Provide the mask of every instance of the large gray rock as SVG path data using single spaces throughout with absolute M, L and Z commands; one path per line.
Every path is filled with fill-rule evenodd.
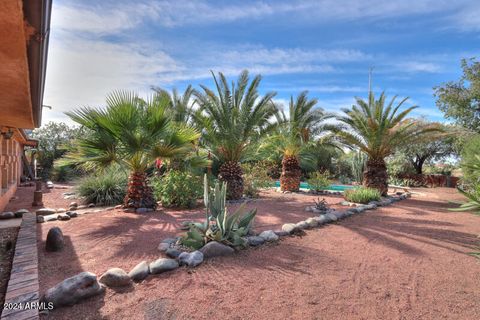
M 147 208 L 137 208 L 136 211 L 136 213 L 141 214 L 143 214 L 149 212 Z
M 165 253 L 168 257 L 173 258 L 178 258 L 182 252 L 183 251 L 178 250 L 174 248 L 170 248 L 166 250 Z
M 21 210 L 17 210 L 15 213 L 15 217 L 18 218 L 22 218 L 25 213 L 29 213 L 30 212 L 26 209 L 19 209 Z
M 288 232 L 290 234 L 294 233 L 300 229 L 296 226 L 296 224 L 291 223 L 287 223 L 282 226 L 282 230 Z
M 173 259 L 161 258 L 155 261 L 151 263 L 150 262 L 149 269 L 151 274 L 156 274 L 161 273 L 175 269 L 179 267 L 179 265 L 177 261 Z
M 247 237 L 247 243 L 251 246 L 257 246 L 262 245 L 265 241 L 265 239 L 259 236 L 249 236 L 251 237 Z
M 134 281 L 140 281 L 144 279 L 148 276 L 149 272 L 149 266 L 147 262 L 146 261 L 142 261 L 133 268 L 128 274 L 129 277 Z
M 189 252 L 182 252 L 179 256 L 178 258 L 181 265 L 186 265 L 190 267 L 195 267 L 199 265 L 203 262 L 204 258 L 204 256 L 202 252 L 198 251 L 187 253 Z
M 131 284 L 131 279 L 128 275 L 123 269 L 119 268 L 112 268 L 108 270 L 99 278 L 99 282 L 104 284 L 109 287 L 118 287 L 127 286 Z
M 228 246 L 215 241 L 210 241 L 212 242 L 209 242 L 198 251 L 203 252 L 204 258 L 209 258 L 226 255 L 233 254 L 235 250 L 232 248 Z
M 45 222 L 54 221 L 56 221 L 58 217 L 58 215 L 54 214 L 51 215 L 43 216 Z
M 47 303 L 49 302 L 53 303 L 54 307 L 73 305 L 87 298 L 103 293 L 105 289 L 98 281 L 95 274 L 88 272 L 83 272 L 70 278 L 66 279 L 55 286 L 47 290 L 42 300 Z
M 277 234 L 272 230 L 268 230 L 261 232 L 259 235 L 259 237 L 263 238 L 264 240 L 268 242 L 277 241 L 279 238 Z
M 62 250 L 64 246 L 64 239 L 63 234 L 60 228 L 58 227 L 52 227 L 48 232 L 46 240 L 46 251 L 53 252 Z
M 2 212 L 4 213 L 0 213 L 0 219 L 4 220 L 5 219 L 10 219 L 15 218 L 15 214 L 12 212 Z
M 56 210 L 52 208 L 42 208 L 36 211 L 37 216 L 38 215 L 50 215 L 56 213 Z

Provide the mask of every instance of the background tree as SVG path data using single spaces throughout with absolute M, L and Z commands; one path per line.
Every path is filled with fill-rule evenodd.
M 431 134 L 427 139 L 420 139 L 409 144 L 402 145 L 399 149 L 398 152 L 403 154 L 409 163 L 415 170 L 415 174 L 423 174 L 423 168 L 424 164 L 430 163 L 433 161 L 441 161 L 455 154 L 456 150 L 455 145 L 455 136 L 451 133 L 453 133 L 454 128 L 438 123 L 429 123 L 425 121 L 419 120 L 416 125 L 421 127 L 432 126 L 437 126 L 443 130 L 435 135 Z
M 386 195 L 388 190 L 388 177 L 385 159 L 389 155 L 393 154 L 398 147 L 407 145 L 431 132 L 439 132 L 438 126 L 420 126 L 412 119 L 406 119 L 407 115 L 417 107 L 412 106 L 399 113 L 399 109 L 408 98 L 403 99 L 401 102 L 395 105 L 396 96 L 386 105 L 385 103 L 386 97 L 383 92 L 377 101 L 372 91 L 367 101 L 360 98 L 356 98 L 356 104 L 350 109 L 343 109 L 345 115 L 337 117 L 341 125 L 332 128 L 343 142 L 353 148 L 357 148 L 368 156 L 363 182 L 364 186 L 378 189 L 382 195 Z
M 134 92 L 117 91 L 107 96 L 106 108 L 82 108 L 66 114 L 74 121 L 88 130 L 87 134 L 78 138 L 78 151 L 67 155 L 70 161 L 88 166 L 105 168 L 113 164 L 118 164 L 130 171 L 127 194 L 124 201 L 124 206 L 132 208 L 156 208 L 156 203 L 153 197 L 152 190 L 147 183 L 147 169 L 153 166 L 153 162 L 158 158 L 169 158 L 181 154 L 186 154 L 192 150 L 192 143 L 200 136 L 192 127 L 174 125 L 169 113 L 169 99 L 157 95 L 146 101 L 138 97 Z
M 448 82 L 440 86 L 434 88 L 437 100 L 436 103 L 439 109 L 444 112 L 447 119 L 453 119 L 459 125 L 479 133 L 480 131 L 480 62 L 473 59 L 463 59 L 461 63 L 463 71 L 463 74 L 460 79 L 461 80 Z
M 78 127 L 74 126 L 70 126 L 62 122 L 52 122 L 52 121 L 45 124 L 41 127 L 33 130 L 31 135 L 31 137 L 38 140 L 37 154 L 36 156 L 38 164 L 41 168 L 39 175 L 46 179 L 49 178 L 55 160 L 59 159 L 68 151 L 68 147 L 71 143 L 71 142 L 82 134 L 82 130 Z
M 270 92 L 261 97 L 257 91 L 262 77 L 258 75 L 249 81 L 248 71 L 244 70 L 240 75 L 236 83 L 228 84 L 226 78 L 222 73 L 218 73 L 218 78 L 212 73 L 216 89 L 216 93 L 207 87 L 201 85 L 203 92 L 196 91 L 195 94 L 199 109 L 194 116 L 197 127 L 202 131 L 202 143 L 221 163 L 218 176 L 220 180 L 227 182 L 227 198 L 232 199 L 240 199 L 243 194 L 243 174 L 240 162 L 247 153 L 247 149 L 253 145 L 255 140 L 259 138 L 261 132 L 271 125 L 271 118 L 276 114 L 277 110 L 271 99 L 275 96 L 275 92 Z

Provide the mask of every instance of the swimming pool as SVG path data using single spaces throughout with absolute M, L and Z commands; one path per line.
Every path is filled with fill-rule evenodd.
M 355 188 L 354 186 L 342 185 L 331 185 L 325 190 L 336 191 L 344 191 L 350 189 Z M 307 182 L 300 182 L 300 188 L 305 189 L 310 189 L 310 187 Z M 280 187 L 280 181 L 276 181 L 275 184 L 276 187 Z

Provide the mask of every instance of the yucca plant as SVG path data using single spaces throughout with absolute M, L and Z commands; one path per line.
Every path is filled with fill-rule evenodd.
M 207 177 L 205 174 L 204 179 L 204 192 L 205 214 L 205 219 L 203 223 L 189 223 L 189 230 L 181 240 L 183 245 L 196 249 L 200 248 L 208 242 L 213 241 L 221 242 L 231 246 L 241 246 L 245 245 L 244 236 L 247 235 L 257 211 L 255 209 L 248 211 L 242 215 L 244 209 L 243 205 L 230 215 L 226 206 L 226 201 L 227 187 L 225 182 L 222 183 L 216 182 L 212 191 L 209 190 Z
M 460 188 L 457 188 L 458 191 L 466 197 L 467 197 L 468 201 L 464 202 L 456 202 L 454 203 L 461 205 L 457 208 L 453 208 L 448 210 L 455 211 L 470 211 L 478 215 L 480 215 L 480 183 L 477 183 L 470 191 L 466 191 Z
M 169 158 L 191 152 L 193 144 L 199 137 L 199 133 L 188 125 L 172 125 L 172 120 L 168 112 L 169 100 L 156 94 L 148 100 L 143 100 L 136 93 L 124 91 L 117 91 L 107 96 L 105 108 L 94 108 L 86 107 L 65 113 L 75 122 L 87 129 L 87 133 L 83 136 L 78 138 L 78 150 L 67 155 L 67 160 L 88 167 L 106 167 L 112 164 L 116 163 L 130 171 L 127 193 L 124 200 L 124 207 L 135 208 L 143 207 L 155 209 L 156 205 L 151 187 L 147 183 L 147 169 L 151 167 L 156 158 Z
M 240 199 L 243 194 L 243 174 L 240 162 L 245 155 L 247 150 L 258 137 L 263 130 L 271 125 L 270 120 L 277 111 L 272 99 L 276 94 L 272 92 L 267 93 L 263 96 L 259 96 L 258 89 L 262 77 L 258 75 L 249 81 L 248 71 L 242 71 L 236 83 L 229 85 L 226 78 L 222 73 L 218 73 L 218 78 L 212 73 L 216 88 L 216 92 L 202 85 L 203 92 L 195 91 L 196 101 L 200 108 L 194 115 L 194 119 L 198 128 L 202 130 L 202 144 L 209 149 L 213 156 L 222 163 L 219 169 L 219 179 L 227 183 L 227 199 Z
M 309 152 L 312 148 L 321 145 L 334 144 L 333 136 L 327 134 L 327 124 L 326 120 L 333 118 L 333 115 L 326 113 L 323 109 L 316 107 L 317 99 L 308 99 L 308 92 L 304 91 L 299 94 L 295 100 L 291 97 L 289 105 L 289 115 L 287 116 L 282 112 L 278 114 L 278 126 L 276 131 L 265 138 L 260 146 L 259 150 L 260 154 L 264 154 L 270 159 L 279 155 L 282 157 L 282 172 L 280 178 L 280 187 L 282 191 L 298 191 L 300 186 L 301 174 L 301 165 L 302 161 L 309 161 Z M 322 140 L 314 140 L 321 136 Z
M 337 135 L 344 143 L 365 153 L 368 157 L 365 170 L 363 174 L 363 185 L 369 187 L 378 189 L 382 195 L 386 195 L 388 190 L 388 178 L 385 158 L 393 153 L 397 147 L 417 141 L 421 139 L 428 139 L 429 133 L 442 131 L 437 125 L 431 125 L 419 126 L 415 120 L 406 118 L 410 112 L 418 107 L 412 106 L 400 112 L 398 111 L 408 98 L 403 99 L 400 103 L 395 104 L 396 96 L 386 105 L 386 97 L 383 92 L 377 101 L 372 91 L 367 101 L 360 98 L 356 98 L 356 104 L 350 109 L 343 109 L 345 115 L 337 117 L 341 124 L 332 128 L 336 131 Z

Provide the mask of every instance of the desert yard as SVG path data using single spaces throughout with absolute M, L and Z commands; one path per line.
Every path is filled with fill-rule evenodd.
M 422 189 L 415 190 L 411 198 L 388 207 L 366 212 L 318 229 L 307 230 L 305 235 L 284 237 L 277 243 L 240 251 L 231 256 L 209 259 L 197 268 L 180 268 L 166 274 L 152 275 L 143 281 L 121 289 L 107 289 L 104 295 L 94 297 L 74 306 L 57 309 L 42 317 L 49 319 L 213 319 L 219 318 L 254 319 L 266 317 L 300 319 L 304 318 L 335 319 L 475 319 L 480 313 L 480 273 L 480 260 L 468 253 L 479 251 L 480 224 L 477 217 L 468 213 L 455 213 L 448 211 L 448 201 L 460 198 L 455 190 L 446 188 Z M 181 234 L 179 228 L 182 221 L 201 219 L 204 211 L 200 207 L 192 210 L 164 210 L 142 215 L 115 210 L 80 216 L 69 221 L 57 221 L 38 224 L 39 281 L 41 293 L 66 278 L 86 270 L 99 275 L 114 266 L 128 270 L 142 260 L 151 261 L 163 255 L 156 249 L 162 238 Z M 282 194 L 271 191 L 264 191 L 261 198 L 247 205 L 259 209 L 254 231 L 279 228 L 284 223 L 297 221 L 312 215 L 303 209 L 316 197 L 306 194 Z M 47 253 L 44 249 L 47 231 L 54 226 L 60 226 L 67 244 L 62 252 Z M 11 204 L 12 210 L 28 199 L 29 191 L 25 188 L 25 194 Z M 57 203 L 54 198 L 62 194 L 55 191 L 45 195 L 46 202 Z M 326 196 L 326 200 L 335 208 L 342 197 Z

